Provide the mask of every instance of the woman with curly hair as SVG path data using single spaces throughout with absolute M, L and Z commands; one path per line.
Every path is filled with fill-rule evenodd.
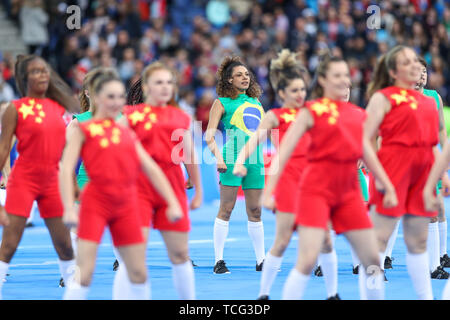
M 248 220 L 248 233 L 252 240 L 256 258 L 256 271 L 261 271 L 265 256 L 264 243 L 264 231 L 261 219 L 261 207 L 259 200 L 265 183 L 262 147 L 258 146 L 256 151 L 245 163 L 247 174 L 244 178 L 233 175 L 234 164 L 241 149 L 256 130 L 264 115 L 264 110 L 258 98 L 262 92 L 254 76 L 239 57 L 226 57 L 217 71 L 218 81 L 216 89 L 219 98 L 215 100 L 212 106 L 205 138 L 209 148 L 217 160 L 217 169 L 220 174 L 220 208 L 214 226 L 214 237 L 215 259 L 214 274 L 221 274 L 230 272 L 226 266 L 223 257 L 223 251 L 229 227 L 229 222 L 236 200 L 239 187 L 242 186 L 245 197 Z M 227 141 L 224 145 L 222 153 L 219 149 L 214 137 L 221 120 L 226 130 Z

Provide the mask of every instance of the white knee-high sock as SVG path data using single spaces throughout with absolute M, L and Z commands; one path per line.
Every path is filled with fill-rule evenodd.
M 9 263 L 6 263 L 2 261 L 0 261 L 0 300 L 2 300 L 2 294 L 3 280 L 5 279 L 7 272 L 9 268 Z
M 301 273 L 294 268 L 293 268 L 290 273 L 285 283 L 282 294 L 282 300 L 298 300 L 302 299 L 305 289 L 311 275 L 305 275 Z
M 356 266 L 360 265 L 360 261 L 357 255 L 352 246 L 350 246 L 351 255 L 352 259 L 353 267 L 357 267 Z
M 148 282 L 147 282 L 139 284 L 131 283 L 130 282 L 129 291 L 129 300 L 149 300 L 150 298 L 150 290 Z
M 400 219 L 397 223 L 395 228 L 389 239 L 385 252 L 385 256 L 392 257 L 392 253 L 398 234 L 399 227 L 400 223 Z M 383 268 L 384 270 L 384 257 L 382 263 Z
M 86 300 L 89 291 L 89 287 L 82 286 L 74 281 L 70 281 L 68 286 L 67 284 L 66 289 L 63 296 L 63 300 Z
M 359 267 L 358 278 L 359 290 L 360 296 L 360 300 L 367 300 L 367 294 L 366 290 L 367 284 L 367 277 L 365 269 L 362 264 Z
M 264 232 L 263 223 L 262 221 L 256 222 L 248 221 L 248 233 L 252 241 L 256 258 L 257 264 L 259 264 L 263 261 L 265 257 L 264 238 Z
M 335 230 L 332 229 L 329 231 L 330 233 L 331 242 L 333 249 L 335 246 L 336 233 Z
M 66 261 L 60 260 L 59 261 L 59 267 L 61 275 L 65 283 L 66 284 L 70 282 L 72 277 L 74 274 L 76 268 L 76 264 L 75 259 L 74 259 Z
M 439 232 L 438 223 L 436 222 L 434 223 L 430 223 L 429 222 L 428 227 L 427 250 L 429 259 L 429 264 L 430 272 L 431 272 L 435 271 L 440 264 L 440 260 L 439 241 Z
M 442 300 L 450 300 L 450 280 L 447 280 L 445 287 L 443 291 L 442 298 Z
M 259 296 L 265 295 L 269 295 L 272 285 L 276 277 L 282 261 L 282 257 L 277 257 L 272 255 L 269 250 L 266 256 L 263 266 L 261 277 Z
M 384 277 L 383 272 L 380 272 L 376 275 L 371 274 L 367 275 L 366 270 L 363 265 L 360 265 L 359 270 L 359 284 L 360 296 L 361 300 L 384 300 Z
M 71 241 L 72 246 L 74 254 L 74 257 L 76 257 L 77 251 L 77 244 L 78 238 L 77 234 L 71 231 L 70 233 Z
M 427 252 L 419 254 L 414 254 L 407 252 L 406 257 L 407 270 L 413 283 L 414 288 L 419 300 L 432 300 L 433 298 L 431 282 L 431 278 L 429 270 L 428 260 L 428 256 Z
M 190 260 L 189 260 L 184 263 L 180 264 L 172 264 L 172 272 L 174 284 L 176 290 L 179 296 L 179 299 L 184 300 L 196 300 L 195 293 L 195 285 L 194 272 L 192 264 Z
M 119 267 L 121 265 L 124 265 L 123 261 L 118 250 L 114 245 L 113 248 L 112 246 L 113 252 L 115 257 L 119 263 Z
M 115 276 L 113 282 L 112 299 L 115 300 L 125 300 L 129 299 L 131 282 L 130 282 L 125 265 L 126 264 L 119 264 L 119 269 L 115 272 Z
M 443 257 L 446 253 L 447 255 L 447 221 L 443 221 L 445 222 L 439 222 L 439 239 L 440 257 Z
M 327 293 L 327 297 L 331 297 L 337 294 L 338 281 L 337 266 L 337 257 L 336 252 L 333 248 L 333 251 L 329 253 L 320 253 L 318 260 L 322 270 L 326 288 Z
M 223 260 L 223 255 L 225 243 L 228 234 L 229 226 L 229 222 L 217 218 L 215 219 L 214 228 L 213 238 L 214 240 L 215 260 L 216 264 L 219 260 Z

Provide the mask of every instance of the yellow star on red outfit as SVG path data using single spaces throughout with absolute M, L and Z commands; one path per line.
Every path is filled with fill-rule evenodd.
M 280 116 L 280 117 L 285 120 L 286 124 L 287 123 L 294 121 L 295 121 L 296 117 L 296 114 L 289 113 L 285 113 Z
M 329 111 L 329 107 L 327 105 L 317 102 L 311 106 L 311 109 L 319 116 L 320 116 L 324 113 L 328 113 Z
M 128 116 L 131 121 L 132 121 L 133 125 L 136 125 L 137 122 L 145 121 L 144 120 L 145 115 L 142 113 L 138 111 L 134 111 L 133 113 Z
M 89 123 L 88 130 L 90 131 L 91 135 L 91 137 L 94 137 L 98 135 L 101 136 L 105 134 L 103 127 L 99 124 L 91 123 L 90 125 Z
M 19 112 L 22 113 L 24 121 L 29 115 L 35 115 L 34 110 L 33 112 L 33 107 L 32 105 L 28 106 L 28 105 L 22 103 L 21 108 L 20 106 Z

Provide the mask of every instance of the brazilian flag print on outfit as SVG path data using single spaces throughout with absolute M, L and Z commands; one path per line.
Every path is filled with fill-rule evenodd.
M 367 182 L 366 181 L 365 176 L 362 170 L 360 169 L 358 169 L 359 177 L 359 181 L 363 197 L 363 200 L 367 202 L 369 197 L 368 192 Z
M 435 101 L 438 109 L 441 108 L 439 98 L 437 91 L 433 90 L 425 89 L 423 91 L 423 95 L 433 98 Z M 442 186 L 442 182 L 443 181 L 439 180 L 436 189 L 436 193 L 437 195 L 440 193 L 440 189 Z
M 242 189 L 263 189 L 265 184 L 264 173 L 264 162 L 262 150 L 262 146 L 259 145 L 253 154 L 246 160 L 245 165 L 248 171 L 246 177 L 238 177 L 232 174 L 235 162 L 240 151 L 250 138 L 251 135 L 255 132 L 264 116 L 264 110 L 258 100 L 250 97 L 245 94 L 241 94 L 235 99 L 224 97 L 219 98 L 224 108 L 224 113 L 221 120 L 225 128 L 227 141 L 223 148 L 223 157 L 228 170 L 220 175 L 220 183 L 225 186 L 242 186 Z

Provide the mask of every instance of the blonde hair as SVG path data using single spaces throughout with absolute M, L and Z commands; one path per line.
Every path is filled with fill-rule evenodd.
M 375 92 L 379 90 L 387 87 L 393 84 L 393 80 L 389 74 L 390 70 L 396 71 L 397 57 L 400 52 L 409 47 L 403 45 L 399 45 L 394 47 L 380 58 L 375 68 L 374 73 L 373 80 L 369 83 L 367 91 L 367 97 L 370 98 Z
M 169 101 L 168 100 L 168 105 L 175 106 L 173 107 L 178 107 L 178 103 L 176 101 L 177 90 L 176 79 L 176 73 L 170 68 L 161 62 L 159 61 L 155 61 L 149 65 L 143 70 L 141 80 L 141 85 L 142 95 L 144 91 L 144 86 L 145 86 L 148 80 L 155 71 L 161 70 L 165 70 L 171 73 L 174 83 L 174 88 L 173 95 Z
M 306 86 L 306 83 L 303 75 L 308 72 L 296 58 L 298 54 L 292 52 L 288 49 L 283 49 L 280 53 L 279 51 L 277 58 L 271 60 L 270 67 L 270 72 L 269 76 L 270 82 L 274 91 L 277 92 L 280 90 L 284 90 L 289 85 L 291 81 L 297 79 L 301 79 Z
M 324 96 L 324 91 L 318 80 L 320 77 L 325 78 L 326 74 L 329 69 L 331 63 L 342 62 L 346 62 L 342 57 L 332 56 L 328 50 L 324 50 L 319 56 L 319 63 L 317 67 L 312 87 L 311 98 L 316 99 Z
M 104 68 L 98 67 L 88 72 L 85 76 L 83 83 L 81 92 L 79 94 L 79 98 L 81 106 L 81 112 L 87 112 L 90 108 L 94 114 L 95 108 L 96 107 L 92 104 L 92 100 L 86 95 L 85 91 L 88 91 L 90 96 L 94 92 L 93 88 L 94 80 L 98 79 L 100 76 L 109 77 L 118 77 L 117 73 L 114 69 L 110 68 Z

